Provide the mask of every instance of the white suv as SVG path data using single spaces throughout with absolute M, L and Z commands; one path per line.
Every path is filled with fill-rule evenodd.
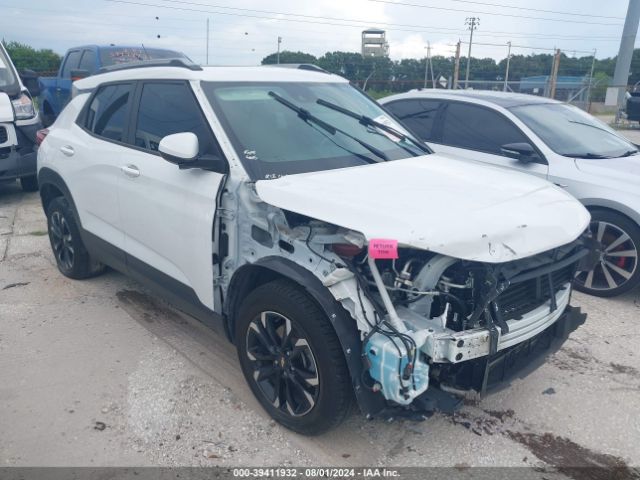
M 343 79 L 306 65 L 295 68 L 253 67 L 202 68 L 173 61 L 172 66 L 132 65 L 76 82 L 75 95 L 46 136 L 38 153 L 39 179 L 52 247 L 61 273 L 76 280 L 98 274 L 107 265 L 144 281 L 186 312 L 222 331 L 235 343 L 246 379 L 261 404 L 278 422 L 301 433 L 316 434 L 338 424 L 346 416 L 354 395 L 363 414 L 386 417 L 455 407 L 458 401 L 439 387 L 443 385 L 485 391 L 515 360 L 558 336 L 560 343 L 585 317 L 569 306 L 572 277 L 590 255 L 589 239 L 583 236 L 590 216 L 581 204 L 551 183 L 522 174 L 454 160 L 434 154 L 405 131 L 375 103 Z

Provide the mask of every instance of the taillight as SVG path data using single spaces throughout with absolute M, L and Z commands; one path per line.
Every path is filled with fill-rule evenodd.
M 42 129 L 37 131 L 36 136 L 35 142 L 37 146 L 40 146 L 45 139 L 49 132 L 49 129 Z

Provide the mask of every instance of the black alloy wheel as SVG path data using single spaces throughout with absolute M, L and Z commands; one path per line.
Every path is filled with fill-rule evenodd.
M 55 197 L 46 207 L 48 231 L 51 246 L 58 268 L 63 275 L 75 279 L 82 279 L 91 277 L 102 273 L 106 267 L 99 262 L 94 260 L 86 249 L 83 243 L 73 210 L 66 198 L 62 197 Z
M 50 218 L 49 233 L 53 252 L 59 265 L 66 271 L 71 271 L 74 265 L 75 253 L 72 235 L 67 221 L 60 211 L 54 211 Z
M 339 425 L 349 414 L 354 396 L 354 392 L 343 348 L 333 327 L 326 314 L 302 286 L 292 281 L 282 278 L 259 286 L 244 298 L 235 319 L 235 343 L 243 373 L 254 395 L 264 409 L 278 422 L 291 430 L 307 435 L 317 435 Z
M 301 416 L 310 412 L 317 403 L 320 385 L 316 360 L 307 340 L 293 327 L 290 319 L 276 312 L 264 311 L 254 318 L 247 331 L 245 345 L 247 356 L 252 362 L 254 380 L 265 397 L 274 407 L 293 416 Z

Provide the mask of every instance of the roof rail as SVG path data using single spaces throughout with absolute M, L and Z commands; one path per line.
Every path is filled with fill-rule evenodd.
M 156 59 L 125 63 L 108 66 L 100 68 L 99 73 L 107 73 L 116 71 L 141 68 L 162 67 L 174 67 L 185 68 L 194 71 L 201 71 L 202 67 L 201 66 L 184 59 L 176 58 L 171 59 Z
M 290 63 L 288 64 L 270 64 L 264 66 L 273 67 L 288 68 L 304 70 L 317 72 L 321 73 L 332 74 L 324 69 L 316 65 L 312 64 L 303 64 Z

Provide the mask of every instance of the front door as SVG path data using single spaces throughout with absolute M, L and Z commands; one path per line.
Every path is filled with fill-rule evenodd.
M 137 87 L 130 141 L 133 145 L 128 155 L 121 160 L 122 181 L 120 191 L 120 202 L 128 264 L 132 270 L 150 267 L 146 275 L 154 275 L 155 271 L 181 284 L 177 288 L 185 287 L 195 293 L 200 302 L 210 309 L 214 309 L 213 231 L 218 191 L 223 179 L 223 174 L 196 169 L 181 170 L 161 157 L 158 152 L 159 143 L 164 136 L 182 132 L 192 132 L 199 138 L 200 154 L 213 154 L 223 156 L 205 117 L 188 82 L 178 81 L 148 81 L 139 83 Z
M 548 174 L 548 165 L 544 159 L 537 162 L 525 162 L 503 155 L 501 149 L 502 145 L 513 143 L 527 143 L 534 145 L 520 129 L 501 113 L 484 106 L 462 102 L 448 101 L 444 110 L 439 144 L 433 146 L 436 151 L 455 155 L 466 159 L 479 161 L 536 175 L 546 179 Z

